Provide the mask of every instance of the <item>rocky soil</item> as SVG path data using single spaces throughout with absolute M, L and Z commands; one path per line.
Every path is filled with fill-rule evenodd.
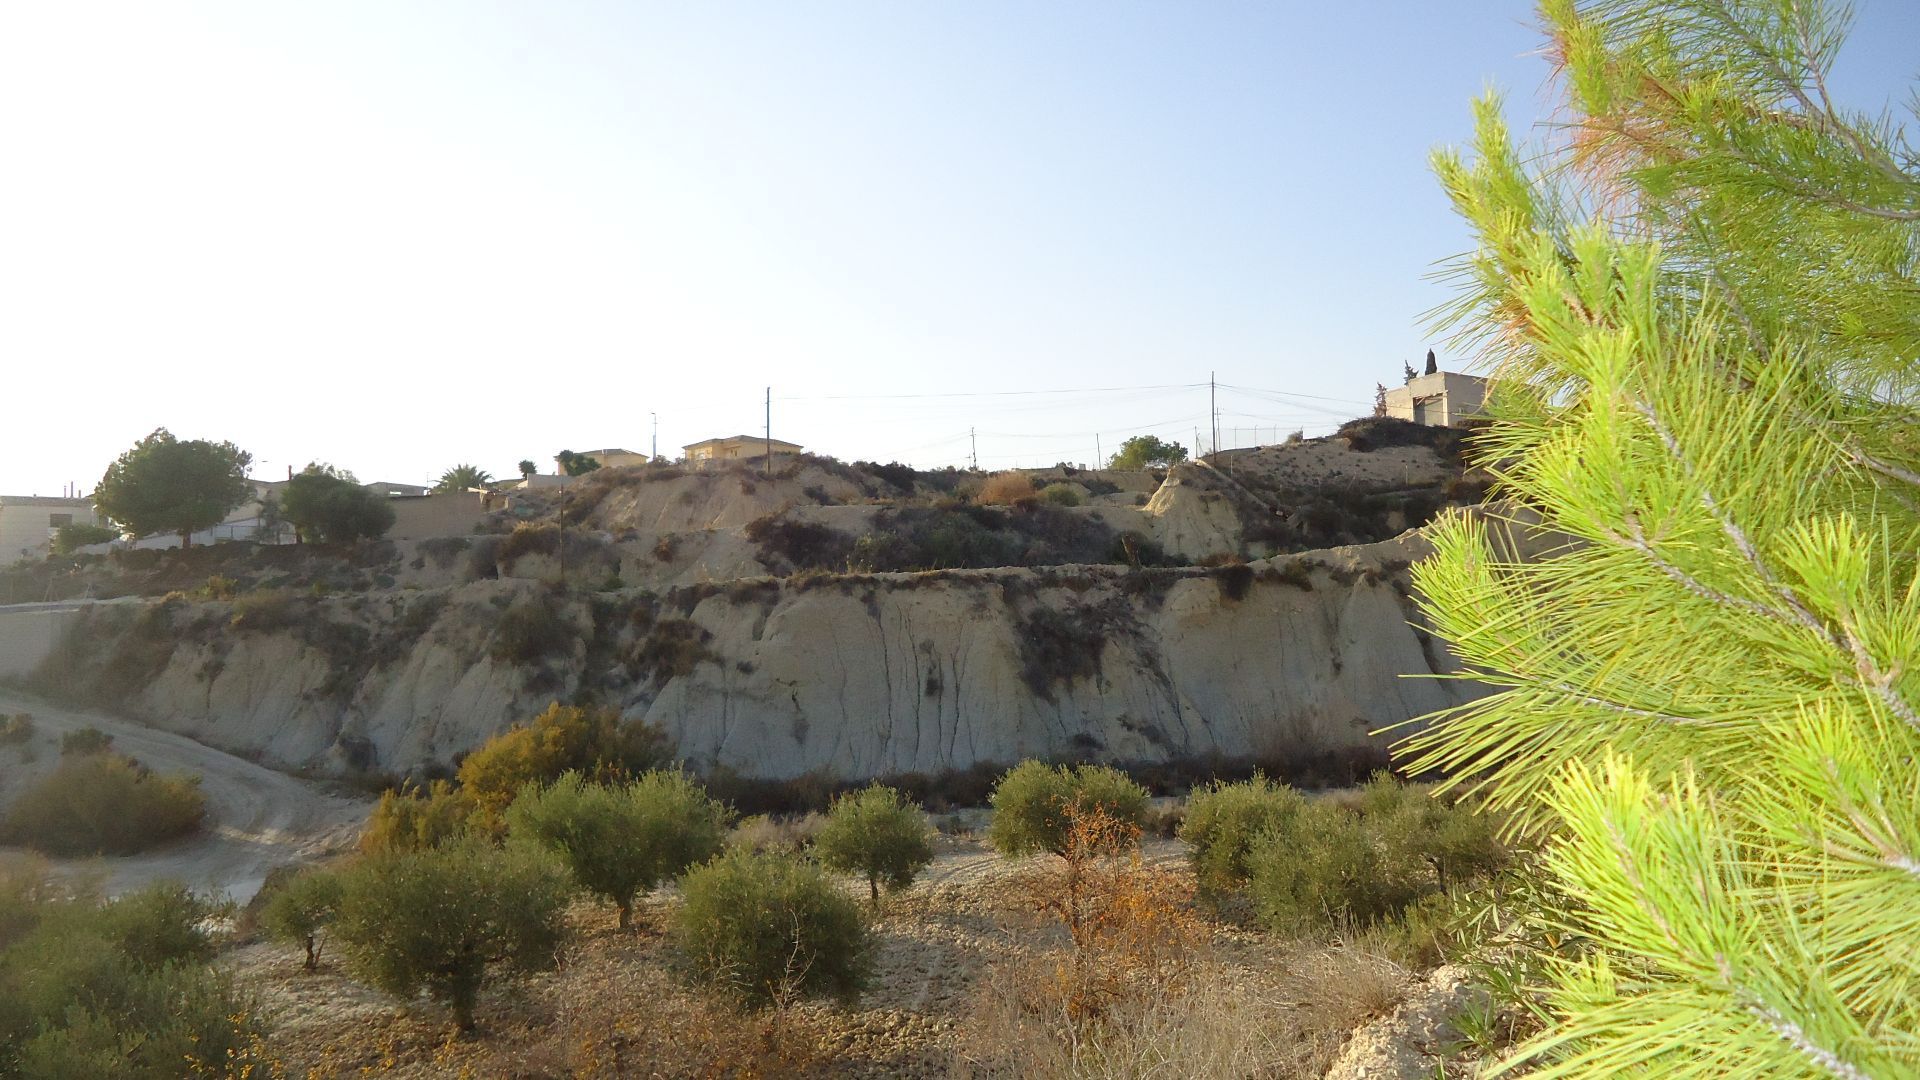
M 432 1003 L 398 1004 L 350 981 L 328 960 L 316 974 L 304 974 L 293 951 L 263 942 L 237 948 L 225 960 L 278 1022 L 271 1045 L 294 1076 L 499 1077 L 692 1077 L 696 1076 L 927 1077 L 1027 1075 L 1042 1059 L 1009 1057 L 1009 1039 L 1028 1037 L 999 1026 L 1000 1004 L 1026 976 L 1065 957 L 1064 935 L 1035 905 L 1037 862 L 1000 860 L 968 836 L 944 838 L 936 864 L 917 885 L 890 898 L 876 925 L 877 963 L 873 986 L 850 1008 L 806 1003 L 783 1015 L 736 1016 L 674 976 L 675 958 L 662 931 L 675 900 L 670 890 L 648 902 L 632 934 L 616 930 L 612 911 L 582 904 L 572 915 L 580 935 L 558 971 L 484 999 L 478 1039 L 451 1040 L 447 1015 Z M 1399 999 L 1421 987 L 1421 978 L 1358 946 L 1281 940 L 1208 921 L 1198 963 L 1211 984 L 1175 1018 L 1178 1026 L 1237 1043 L 1240 1066 L 1219 1072 L 1199 1052 L 1151 1075 L 1302 1077 L 1322 1075 L 1357 1026 L 1391 1013 Z M 1146 863 L 1168 873 L 1184 874 L 1184 849 L 1175 841 L 1149 841 Z M 1229 1009 L 1236 1031 L 1224 1036 L 1201 1009 Z

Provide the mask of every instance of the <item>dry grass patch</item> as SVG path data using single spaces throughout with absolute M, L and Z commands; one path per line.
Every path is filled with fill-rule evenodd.
M 983 481 L 974 499 L 976 503 L 983 505 L 1010 505 L 1018 500 L 1034 496 L 1035 488 L 1032 480 L 1026 473 L 1015 471 L 996 473 Z

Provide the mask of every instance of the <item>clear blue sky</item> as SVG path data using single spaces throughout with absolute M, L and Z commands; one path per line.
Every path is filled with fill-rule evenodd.
M 1469 99 L 1488 85 L 1504 89 L 1517 127 L 1551 106 L 1527 3 L 891 3 L 38 3 L 0 7 L 0 494 L 55 493 L 68 480 L 89 488 L 117 452 L 154 427 L 240 442 L 266 477 L 321 458 L 373 479 L 421 481 L 462 460 L 502 473 L 562 448 L 647 447 L 656 411 L 662 450 L 711 435 L 759 432 L 763 387 L 773 386 L 776 435 L 845 458 L 963 463 L 974 426 L 983 466 L 1084 461 L 1140 429 L 1189 440 L 1208 412 L 1205 391 L 1179 388 L 1016 396 L 844 399 L 844 395 L 925 395 L 1223 382 L 1312 397 L 1222 395 L 1226 428 L 1325 431 L 1428 347 L 1420 316 L 1445 295 L 1424 275 L 1467 243 L 1426 168 L 1429 148 L 1467 137 Z M 1838 87 L 1856 105 L 1901 99 L 1920 59 L 1920 3 L 1867 0 Z

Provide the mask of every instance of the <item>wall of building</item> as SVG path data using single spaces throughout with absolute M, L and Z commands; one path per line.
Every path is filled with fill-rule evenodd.
M 1483 412 L 1487 380 L 1481 377 L 1451 372 L 1418 375 L 1403 386 L 1387 389 L 1385 398 L 1387 416 L 1434 426 L 1455 426 Z
M 416 497 L 397 497 L 390 500 L 396 519 L 386 537 L 398 540 L 416 540 L 436 537 L 469 535 L 489 510 L 505 506 L 505 497 L 475 492 L 433 494 Z
M 55 527 L 50 520 L 57 515 L 69 515 L 73 523 L 98 524 L 98 517 L 90 502 L 83 500 L 39 500 L 10 502 L 0 499 L 0 565 L 11 563 L 23 557 L 23 551 L 44 554 Z
M 614 468 L 648 464 L 650 459 L 646 453 L 633 452 L 581 451 L 579 453 L 594 459 L 604 468 Z M 564 467 L 556 457 L 555 461 L 557 473 L 564 473 Z
M 1487 381 L 1479 377 L 1443 371 L 1439 376 L 1444 382 L 1444 415 L 1440 422 L 1446 425 L 1455 426 L 1482 413 L 1484 409 Z
M 727 439 L 704 445 L 695 444 L 686 448 L 689 463 L 699 465 L 718 462 L 761 459 L 767 456 L 767 442 L 763 439 Z M 803 448 L 798 445 L 773 439 L 772 448 L 774 456 L 799 453 Z

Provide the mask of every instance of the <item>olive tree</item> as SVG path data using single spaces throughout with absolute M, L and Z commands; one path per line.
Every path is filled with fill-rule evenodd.
M 988 834 L 989 843 L 1004 856 L 1044 853 L 1066 856 L 1069 845 L 1069 832 L 1074 811 L 1093 812 L 1119 825 L 1131 828 L 1135 837 L 1145 816 L 1147 792 L 1116 769 L 1099 765 L 1053 766 L 1030 759 L 1009 771 L 996 787 L 989 801 L 995 813 Z
M 342 896 L 342 881 L 338 874 L 321 869 L 309 869 L 301 872 L 272 894 L 261 912 L 261 921 L 268 934 L 275 939 L 302 947 L 304 951 L 303 969 L 310 972 L 316 970 L 323 945 L 323 936 L 337 916 Z
M 878 905 L 882 883 L 893 889 L 905 888 L 933 859 L 930 828 L 924 814 L 896 790 L 876 784 L 860 791 L 836 797 L 813 847 L 824 864 L 833 869 L 865 876 L 873 905 Z
M 423 991 L 451 1007 L 460 1031 L 472 1031 L 478 994 L 493 970 L 531 971 L 551 966 L 564 939 L 563 913 L 571 891 L 565 870 L 539 851 L 521 848 L 498 849 L 477 840 L 418 851 L 366 856 L 343 873 L 336 932 L 350 973 L 403 1001 Z
M 724 844 L 727 809 L 681 772 L 655 771 L 629 783 L 593 784 L 571 771 L 550 785 L 526 784 L 505 814 L 511 838 L 552 851 L 568 868 L 579 887 L 618 906 L 620 927 L 630 927 L 634 898 L 717 854 Z
M 694 968 L 717 984 L 726 995 L 747 1006 L 785 1005 L 803 997 L 824 996 L 850 1000 L 864 986 L 870 971 L 871 941 L 859 907 L 818 866 L 794 856 L 736 848 L 690 872 L 681 883 L 685 899 L 676 916 L 672 934 Z

